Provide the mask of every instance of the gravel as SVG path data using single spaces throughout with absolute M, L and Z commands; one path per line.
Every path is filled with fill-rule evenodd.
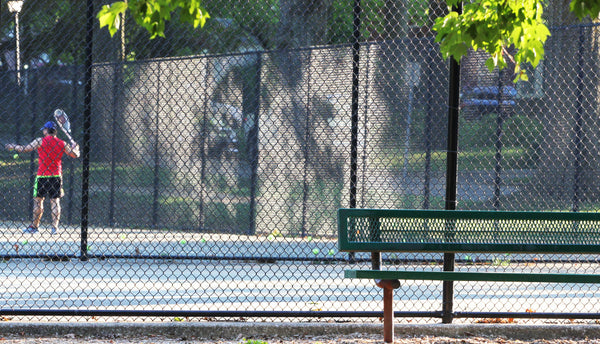
M 229 322 L 160 324 L 146 323 L 141 324 L 127 323 L 80 324 L 76 323 L 18 323 L 6 321 L 0 323 L 0 344 L 88 344 L 181 344 L 185 343 L 208 344 L 362 344 L 384 343 L 381 324 L 280 323 L 233 323 Z M 414 324 L 396 326 L 395 344 L 430 344 L 447 343 L 480 344 L 500 343 L 509 344 L 600 344 L 600 326 L 594 324 L 546 325 L 482 324 Z
M 371 344 L 383 342 L 381 335 L 366 335 L 355 334 L 351 335 L 329 336 L 312 336 L 296 338 L 279 337 L 273 338 L 241 338 L 224 340 L 216 339 L 172 338 L 168 338 L 159 336 L 145 337 L 135 339 L 127 338 L 102 339 L 90 337 L 76 337 L 72 335 L 67 335 L 60 337 L 39 337 L 33 338 L 25 336 L 11 336 L 0 338 L 0 344 L 82 344 L 86 343 L 93 344 L 181 344 L 185 343 L 206 344 L 275 344 L 279 343 L 290 344 Z M 478 336 L 454 338 L 443 336 L 423 336 L 411 337 L 397 337 L 394 344 L 440 344 L 444 343 L 479 344 L 501 343 L 506 344 L 599 344 L 600 340 L 596 339 L 582 339 L 578 340 L 566 339 L 537 339 L 525 340 L 509 339 L 501 337 L 484 337 Z

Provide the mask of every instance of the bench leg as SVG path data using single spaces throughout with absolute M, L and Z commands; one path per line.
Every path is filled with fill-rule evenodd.
M 399 280 L 376 280 L 375 282 L 377 286 L 383 289 L 383 298 L 384 328 L 384 342 L 388 343 L 392 343 L 394 340 L 394 322 L 393 299 L 393 290 L 399 288 L 400 284 Z
M 383 288 L 383 300 L 384 306 L 383 304 L 384 322 L 384 342 L 388 343 L 392 343 L 394 340 L 394 322 L 393 299 L 393 288 Z

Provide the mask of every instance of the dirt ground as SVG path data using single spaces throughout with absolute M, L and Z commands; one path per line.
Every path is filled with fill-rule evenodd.
M 2 322 L 0 317 L 0 344 L 214 344 L 384 344 L 381 323 L 279 322 L 275 321 L 255 322 L 226 322 L 222 321 L 206 322 L 118 322 L 103 318 L 97 323 L 84 322 L 80 323 L 72 319 L 63 321 L 33 322 L 22 321 L 18 322 L 6 321 Z M 395 324 L 395 344 L 555 344 L 600 344 L 600 325 L 599 321 L 521 320 L 512 322 L 494 321 L 499 319 L 485 319 L 486 321 L 469 322 L 446 325 L 437 323 L 409 324 Z
M 241 338 L 222 340 L 212 340 L 188 338 L 166 338 L 158 336 L 132 339 L 128 338 L 103 338 L 77 337 L 73 335 L 67 335 L 60 337 L 51 337 L 33 338 L 25 335 L 6 337 L 0 337 L 0 344 L 188 344 L 304 344 L 368 344 L 383 343 L 382 336 L 370 334 L 366 335 L 354 334 L 353 335 L 331 336 L 290 337 L 264 338 Z M 516 340 L 499 337 L 495 338 L 482 337 L 478 336 L 454 338 L 439 336 L 407 337 L 396 336 L 394 344 L 490 344 L 494 343 L 505 344 L 600 344 L 600 339 L 580 339 L 576 340 L 566 339 L 554 339 L 548 340 L 544 339 Z

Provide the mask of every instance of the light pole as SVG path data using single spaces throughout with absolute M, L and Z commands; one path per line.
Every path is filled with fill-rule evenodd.
M 15 18 L 15 33 L 16 49 L 15 53 L 16 77 L 17 88 L 18 92 L 17 105 L 15 113 L 18 119 L 18 114 L 21 109 L 22 94 L 21 83 L 21 69 L 20 36 L 19 15 L 22 9 L 24 1 L 22 0 L 11 0 L 7 1 L 7 5 L 10 12 L 14 14 Z M 20 126 L 21 120 L 17 120 L 16 123 L 15 134 L 15 138 L 18 143 L 20 140 Z M 30 202 L 30 209 L 34 205 Z
M 16 61 L 16 72 L 17 84 L 20 88 L 21 84 L 21 71 L 20 40 L 20 34 L 19 19 L 19 15 L 21 11 L 23 6 L 24 0 L 12 0 L 7 2 L 9 12 L 13 13 L 15 17 L 15 29 L 16 51 L 15 55 Z

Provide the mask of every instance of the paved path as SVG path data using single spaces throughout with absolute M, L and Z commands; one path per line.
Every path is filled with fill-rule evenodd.
M 492 200 L 496 191 L 494 170 L 484 170 L 459 171 L 457 177 L 457 189 L 456 191 L 457 199 L 464 201 L 482 202 L 488 200 Z M 425 182 L 425 177 L 423 173 L 409 173 L 405 181 L 402 180 L 401 175 L 393 182 L 392 189 L 398 192 L 402 192 L 414 195 L 423 195 L 423 191 Z M 527 178 L 533 176 L 535 172 L 532 170 L 523 169 L 525 170 L 505 170 L 501 172 L 500 177 L 501 182 L 498 190 L 502 196 L 507 196 L 519 190 L 517 186 L 513 181 Z M 429 189 L 432 197 L 445 197 L 446 188 L 446 177 L 445 172 L 431 172 Z

